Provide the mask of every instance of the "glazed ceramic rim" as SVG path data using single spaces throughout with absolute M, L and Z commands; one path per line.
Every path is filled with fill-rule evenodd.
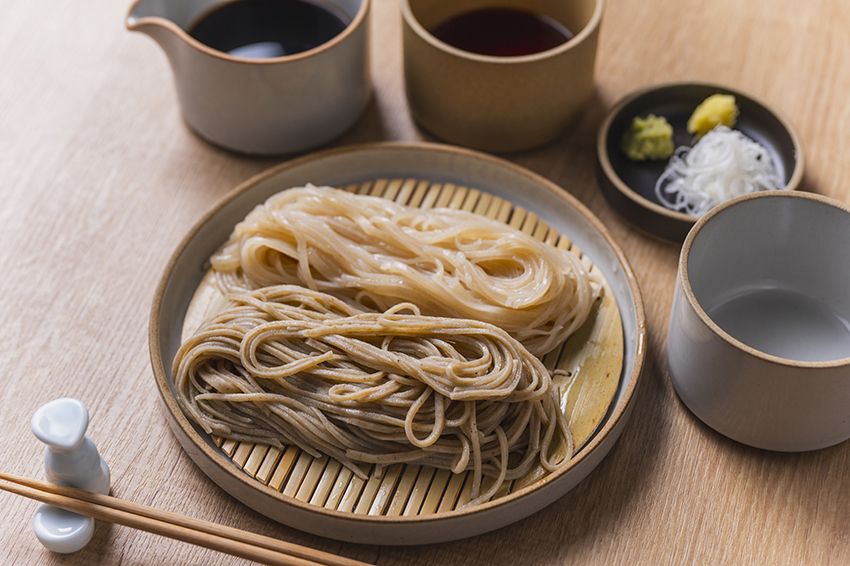
M 605 0 L 596 0 L 594 11 L 588 23 L 576 34 L 570 39 L 561 44 L 550 49 L 522 56 L 495 56 L 479 54 L 457 48 L 437 38 L 424 27 L 415 16 L 410 6 L 410 0 L 401 0 L 401 9 L 404 21 L 419 37 L 436 48 L 460 58 L 480 62 L 505 65 L 526 63 L 546 59 L 578 47 L 593 33 L 597 31 L 601 23 Z
M 437 143 L 421 142 L 377 142 L 330 149 L 304 156 L 275 166 L 247 180 L 228 193 L 191 228 L 171 256 L 155 291 L 149 325 L 149 344 L 151 361 L 160 397 L 174 421 L 194 446 L 233 480 L 282 504 L 316 516 L 330 517 L 343 523 L 380 525 L 385 524 L 422 524 L 439 523 L 460 518 L 466 520 L 511 503 L 529 495 L 558 480 L 589 458 L 630 411 L 644 366 L 646 346 L 646 322 L 643 302 L 638 282 L 625 254 L 603 223 L 572 195 L 551 181 L 518 165 L 481 152 Z M 259 482 L 227 461 L 200 436 L 180 409 L 170 390 L 161 355 L 159 330 L 163 299 L 168 285 L 184 251 L 200 230 L 223 208 L 243 193 L 286 170 L 339 154 L 383 149 L 440 152 L 487 163 L 526 178 L 555 195 L 577 211 L 599 234 L 618 260 L 634 302 L 634 312 L 636 327 L 634 364 L 630 375 L 621 376 L 624 383 L 622 397 L 590 440 L 571 460 L 556 471 L 528 486 L 499 499 L 468 508 L 421 516 L 402 516 L 398 517 L 363 515 L 323 508 L 285 495 Z
M 804 166 L 804 154 L 798 135 L 788 120 L 781 114 L 762 100 L 745 92 L 718 83 L 683 81 L 664 83 L 644 88 L 619 100 L 605 119 L 597 134 L 597 153 L 600 164 L 606 177 L 619 192 L 636 204 L 657 214 L 679 222 L 695 223 L 700 217 L 672 210 L 650 200 L 639 194 L 625 183 L 617 174 L 612 165 L 607 150 L 607 142 L 612 124 L 626 106 L 636 100 L 652 92 L 672 88 L 689 86 L 706 87 L 725 91 L 749 99 L 762 107 L 778 120 L 791 139 L 795 155 L 795 164 L 791 177 L 783 190 L 790 191 L 796 190 L 802 181 Z
M 682 291 L 690 306 L 706 326 L 717 336 L 733 347 L 755 357 L 784 366 L 800 368 L 830 368 L 850 366 L 850 357 L 826 361 L 800 361 L 769 354 L 751 347 L 730 335 L 712 320 L 697 300 L 691 286 L 688 270 L 688 262 L 692 246 L 701 231 L 711 219 L 739 203 L 762 198 L 795 198 L 813 201 L 835 208 L 850 215 L 850 206 L 834 199 L 813 193 L 781 191 L 762 191 L 737 197 L 717 206 L 701 217 L 689 232 L 683 244 L 678 263 L 678 272 Z
M 159 16 L 149 16 L 137 19 L 132 18 L 132 14 L 137 5 L 145 0 L 134 0 L 127 13 L 125 20 L 125 28 L 131 31 L 135 31 L 143 25 L 156 25 L 170 30 L 190 46 L 203 53 L 223 60 L 235 63 L 257 65 L 269 65 L 295 61 L 308 58 L 317 55 L 334 47 L 352 35 L 361 25 L 365 20 L 370 7 L 371 0 L 360 0 L 360 6 L 356 15 L 342 31 L 327 41 L 309 50 L 279 57 L 258 59 L 234 56 L 210 47 L 193 38 L 188 32 L 172 21 Z

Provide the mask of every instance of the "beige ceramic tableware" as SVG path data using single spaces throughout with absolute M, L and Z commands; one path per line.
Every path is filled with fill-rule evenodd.
M 554 48 L 530 55 L 507 57 L 481 55 L 458 49 L 434 37 L 428 30 L 447 18 L 472 9 L 495 6 L 493 0 L 401 0 L 403 23 L 404 72 L 407 96 L 412 114 L 417 123 L 434 135 L 449 142 L 491 152 L 509 152 L 533 148 L 551 140 L 564 131 L 591 99 L 594 88 L 594 68 L 598 36 L 603 10 L 603 0 L 505 0 L 497 5 L 532 11 L 553 18 L 575 34 L 572 39 Z
M 667 367 L 677 394 L 696 416 L 719 432 L 744 444 L 777 451 L 804 451 L 827 447 L 850 438 L 850 294 L 850 206 L 809 192 L 767 191 L 736 198 L 704 214 L 687 236 L 682 249 L 667 341 Z
M 604 226 L 587 209 L 560 187 L 516 165 L 475 151 L 435 144 L 382 143 L 333 149 L 286 162 L 252 179 L 233 191 L 195 226 L 174 253 L 159 286 L 152 309 L 150 335 L 152 364 L 170 428 L 193 461 L 229 494 L 263 514 L 298 529 L 341 540 L 371 544 L 407 545 L 435 543 L 476 535 L 512 523 L 544 507 L 574 487 L 601 462 L 624 429 L 632 409 L 645 355 L 645 321 L 639 288 L 627 260 Z M 310 182 L 330 185 L 395 200 L 411 206 L 460 208 L 499 219 L 549 244 L 574 250 L 592 273 L 598 274 L 605 288 L 595 313 L 559 352 L 554 350 L 543 362 L 572 373 L 570 390 L 563 389 L 562 408 L 570 417 L 570 427 L 582 448 L 568 462 L 550 475 L 528 477 L 506 485 L 490 501 L 471 507 L 461 507 L 470 494 L 464 474 L 411 465 L 392 465 L 378 475 L 367 469 L 368 479 L 360 479 L 331 458 L 314 458 L 293 446 L 282 449 L 213 438 L 187 419 L 172 396 L 171 364 L 185 330 L 206 318 L 205 310 L 213 304 L 204 285 L 210 255 L 227 239 L 233 228 L 251 209 L 275 193 Z
M 352 20 L 342 32 L 330 40 L 310 50 L 285 56 L 266 59 L 251 59 L 235 56 L 210 48 L 191 37 L 186 31 L 200 18 L 228 0 L 137 0 L 130 9 L 126 22 L 127 29 L 148 34 L 163 48 L 171 65 L 181 110 L 186 123 L 204 139 L 228 149 L 254 154 L 284 154 L 298 152 L 318 146 L 340 135 L 354 125 L 365 109 L 371 95 L 368 55 L 368 16 L 371 0 L 326 0 Z

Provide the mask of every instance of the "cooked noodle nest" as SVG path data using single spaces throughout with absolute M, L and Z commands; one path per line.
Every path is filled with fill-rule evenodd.
M 295 446 L 313 457 L 329 456 L 361 478 L 379 478 L 386 466 L 405 463 L 468 474 L 469 506 L 489 500 L 505 489 L 519 490 L 561 467 L 593 433 L 604 417 L 617 386 L 623 355 L 622 328 L 616 303 L 601 273 L 587 260 L 480 215 L 445 209 L 419 210 L 377 197 L 363 197 L 335 189 L 308 187 L 284 190 L 253 210 L 211 259 L 211 268 L 196 291 L 184 321 L 182 345 L 171 370 L 174 396 L 184 414 L 208 434 L 243 445 Z
M 573 440 L 548 369 L 522 345 L 499 327 L 479 321 L 421 315 L 417 306 L 403 303 L 383 312 L 368 312 L 329 295 L 296 286 L 282 285 L 227 296 L 227 304 L 182 345 L 173 364 L 175 396 L 184 413 L 210 434 L 276 446 L 292 444 L 317 457 L 326 453 L 364 478 L 359 462 L 383 466 L 406 461 L 459 472 L 472 470 L 472 505 L 489 499 L 505 481 L 521 478 L 538 465 L 550 472 L 573 454 Z M 481 491 L 483 476 L 495 479 L 486 493 Z
M 541 356 L 557 347 L 584 322 L 601 287 L 573 253 L 546 244 L 503 223 L 469 212 L 447 209 L 426 210 L 405 206 L 384 198 L 358 195 L 332 188 L 309 186 L 282 191 L 255 208 L 235 229 L 230 238 L 210 260 L 222 292 L 236 292 L 283 284 L 299 285 L 352 301 L 366 310 L 385 311 L 398 303 L 414 302 L 425 315 L 481 320 L 498 326 L 520 341 L 533 354 Z

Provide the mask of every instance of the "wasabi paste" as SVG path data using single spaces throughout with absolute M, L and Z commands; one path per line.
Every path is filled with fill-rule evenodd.
M 637 161 L 667 159 L 674 153 L 673 134 L 673 128 L 664 117 L 660 117 L 650 114 L 645 118 L 635 117 L 630 128 L 624 135 L 621 142 L 621 148 L 630 159 Z

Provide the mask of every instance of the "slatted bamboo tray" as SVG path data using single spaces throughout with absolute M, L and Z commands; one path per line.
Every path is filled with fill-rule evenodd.
M 549 370 L 566 370 L 566 376 L 553 379 L 563 393 L 563 407 L 578 449 L 590 438 L 607 412 L 619 381 L 623 355 L 623 335 L 619 311 L 602 273 L 566 236 L 551 228 L 534 213 L 500 198 L 474 188 L 414 179 L 379 179 L 340 187 L 352 193 L 382 197 L 406 205 L 423 209 L 438 208 L 461 209 L 501 221 L 546 243 L 575 253 L 585 266 L 603 285 L 603 290 L 586 324 L 562 346 L 544 357 L 543 361 Z M 364 481 L 334 459 L 313 457 L 294 446 L 281 448 L 211 437 L 235 466 L 259 482 L 289 497 L 326 509 L 363 515 L 418 516 L 452 511 L 470 502 L 471 472 L 461 474 L 419 465 L 392 465 L 377 472 L 374 466 L 361 468 L 368 477 Z M 201 283 L 188 310 L 183 332 L 184 341 L 202 322 L 214 316 L 221 299 L 210 272 Z M 539 466 L 525 477 L 504 484 L 491 499 L 498 499 L 532 483 L 547 474 Z M 481 491 L 486 491 L 493 481 L 486 478 Z
M 304 531 L 344 541 L 395 545 L 428 544 L 468 537 L 508 525 L 544 508 L 573 488 L 603 460 L 627 425 L 644 364 L 645 320 L 640 289 L 625 256 L 604 225 L 567 191 L 533 172 L 493 156 L 461 148 L 431 143 L 384 142 L 335 148 L 293 159 L 263 172 L 234 189 L 197 222 L 174 251 L 157 288 L 151 311 L 150 337 L 152 366 L 167 422 L 182 448 L 208 477 L 234 498 L 275 520 Z M 551 245 L 572 250 L 603 284 L 603 293 L 585 325 L 557 352 L 543 359 L 548 368 L 560 367 L 573 374 L 573 383 L 561 402 L 574 436 L 583 447 L 567 462 L 546 476 L 540 470 L 506 486 L 489 501 L 473 506 L 461 507 L 469 497 L 466 476 L 415 466 L 388 467 L 380 478 L 364 470 L 368 479 L 362 482 L 337 462 L 305 456 L 292 447 L 283 450 L 213 439 L 187 419 L 175 402 L 170 367 L 185 331 L 207 316 L 205 309 L 197 307 L 210 257 L 251 209 L 279 191 L 309 183 L 334 186 L 421 207 L 455 207 L 499 219 Z

